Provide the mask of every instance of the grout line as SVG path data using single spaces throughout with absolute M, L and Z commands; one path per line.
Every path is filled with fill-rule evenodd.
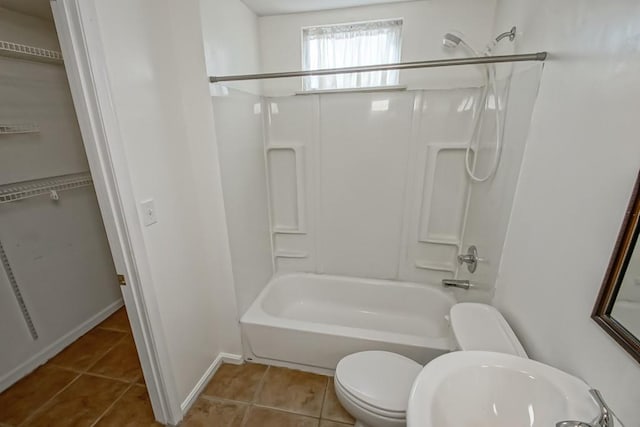
M 127 334 L 126 333 L 120 338 L 93 362 L 89 366 L 86 370 L 77 369 L 77 368 L 60 365 L 49 361 L 41 366 L 48 366 L 68 371 L 76 374 L 76 377 L 70 381 L 67 385 L 62 388 L 50 398 L 40 405 L 27 416 L 19 426 L 24 426 L 28 425 L 27 421 L 33 419 L 35 415 L 41 412 L 47 405 L 79 379 L 83 375 L 88 375 L 116 381 L 128 384 L 130 385 L 135 383 L 139 378 L 137 378 L 130 382 L 115 378 L 89 372 L 88 370 L 94 366 L 108 353 L 112 350 L 122 341 L 126 338 Z M 88 333 L 100 327 L 98 325 L 86 333 Z M 65 349 L 77 342 L 77 340 L 65 348 Z
M 258 404 L 256 403 L 251 405 L 260 408 L 268 409 L 286 413 L 288 414 L 302 416 L 315 419 L 320 420 L 320 418 L 321 417 L 308 414 L 306 414 L 298 412 L 294 412 L 294 411 L 281 408 L 278 408 L 262 404 Z
M 83 374 L 77 374 L 75 378 L 71 380 L 68 384 L 63 387 L 50 398 L 42 404 L 36 409 L 27 416 L 18 426 L 25 426 L 29 425 L 27 421 L 31 421 L 34 417 L 36 415 L 49 405 L 54 399 L 67 389 L 79 379 Z
M 120 378 L 111 377 L 106 375 L 90 372 L 84 372 L 83 375 L 91 376 L 110 380 L 119 382 L 127 384 L 136 384 L 137 378 L 133 380 L 127 380 Z M 139 384 L 137 385 L 141 385 L 143 384 Z
M 134 384 L 142 386 L 146 386 L 146 384 L 141 384 L 137 382 L 144 377 L 138 376 L 131 380 L 124 379 L 88 371 L 79 370 L 74 368 L 64 367 L 65 366 L 55 365 L 51 364 L 50 366 L 59 369 L 75 373 L 79 375 L 84 375 L 102 378 L 116 381 L 129 384 Z M 1 423 L 0 427 L 2 427 Z
M 119 396 L 102 412 L 90 426 L 91 427 L 95 426 L 116 404 L 117 402 L 121 400 L 124 395 L 133 387 L 133 384 L 129 384 Z
M 267 367 L 264 372 L 257 386 L 253 396 L 246 410 L 241 423 L 241 427 L 244 427 L 248 421 L 250 411 L 255 404 L 260 392 L 261 392 L 263 387 L 266 380 L 267 375 L 271 367 L 270 365 L 266 365 Z
M 255 403 L 259 394 L 262 390 L 263 387 L 266 380 L 267 375 L 271 367 L 271 366 L 267 365 L 267 370 L 266 368 L 257 386 L 253 396 L 250 402 L 251 404 Z
M 198 397 L 211 402 L 222 403 L 229 403 L 247 406 L 250 406 L 251 404 L 250 402 L 244 401 L 235 400 L 231 399 L 227 399 L 213 396 L 202 395 Z
M 108 354 L 120 344 L 124 341 L 127 336 L 126 332 L 122 337 L 115 341 L 115 343 L 111 346 L 103 353 L 98 357 L 97 357 L 95 361 L 88 366 L 85 372 L 87 372 L 95 366 Z
M 31 419 L 38 414 L 54 400 L 58 396 L 67 389 L 83 375 L 88 375 L 116 381 L 128 384 L 125 392 L 141 378 L 136 377 L 133 381 L 128 381 L 99 374 L 89 372 L 89 369 L 93 368 L 98 362 L 131 334 L 130 332 L 106 328 L 101 328 L 100 324 L 86 332 L 83 336 L 97 329 L 109 330 L 110 331 L 124 334 L 118 339 L 105 352 L 101 354 L 84 370 L 57 364 L 49 360 L 38 368 L 47 366 L 71 372 L 77 375 L 71 381 L 59 390 L 48 399 L 32 411 L 18 426 L 26 426 Z M 59 352 L 60 353 L 76 343 L 81 337 L 72 343 Z M 7 425 L 0 423 L 0 427 Z M 121 395 L 116 401 L 122 396 Z
M 224 403 L 229 403 L 246 407 L 241 422 L 241 427 L 245 427 L 249 417 L 249 413 L 253 407 L 262 408 L 291 415 L 300 416 L 313 419 L 317 421 L 319 426 L 323 419 L 322 414 L 329 390 L 330 376 L 322 375 L 325 379 L 325 383 L 322 398 L 320 414 L 316 416 L 293 411 L 257 403 L 257 399 L 265 384 L 268 373 L 272 366 L 266 364 L 267 368 L 260 379 L 252 398 L 248 401 L 237 400 L 206 395 L 202 392 L 198 398 L 202 398 L 211 402 Z M 353 426 L 353 424 L 344 423 L 340 421 L 336 421 L 329 419 L 324 420 L 346 426 Z
M 325 388 L 322 401 L 319 418 L 323 419 L 323 416 L 325 404 L 327 400 L 327 395 L 329 387 L 329 379 L 327 376 L 327 381 L 325 385 Z

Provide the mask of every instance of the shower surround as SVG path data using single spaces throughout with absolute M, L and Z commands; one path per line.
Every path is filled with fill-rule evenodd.
M 500 108 L 505 120 L 505 146 L 499 172 L 487 183 L 471 184 L 464 170 L 464 156 L 479 108 L 480 88 L 366 91 L 275 97 L 263 97 L 218 86 L 219 96 L 213 96 L 235 281 L 246 358 L 328 371 L 340 357 L 355 351 L 384 347 L 424 362 L 450 349 L 444 316 L 453 302 L 466 300 L 482 302 L 490 301 L 513 197 L 541 68 L 529 67 L 500 82 L 500 101 L 489 100 L 488 109 Z M 440 281 L 445 278 L 465 278 L 466 271 L 459 267 L 455 257 L 475 243 L 484 259 L 471 279 L 476 287 L 469 291 L 441 289 Z M 492 159 L 495 137 L 493 110 L 485 114 L 479 143 L 471 154 L 482 169 Z M 431 301 L 420 316 L 387 307 L 395 301 L 397 308 L 414 297 L 418 301 Z M 413 321 L 419 329 L 435 324 L 438 334 L 415 333 L 409 338 L 398 331 Z M 323 341 L 328 353 L 318 349 L 309 353 L 301 343 Z M 371 324 L 363 330 L 358 312 L 370 313 Z M 519 96 L 508 100 L 507 86 L 517 87 Z M 314 310 L 318 317 L 297 316 Z M 390 332 L 378 324 L 397 328 Z

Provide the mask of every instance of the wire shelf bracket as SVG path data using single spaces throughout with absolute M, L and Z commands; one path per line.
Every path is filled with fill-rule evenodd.
M 93 182 L 90 173 L 81 173 L 49 178 L 38 180 L 28 181 L 0 186 L 0 204 L 13 202 L 47 194 L 54 200 L 59 200 L 58 192 L 92 185 Z
M 63 57 L 61 52 L 12 42 L 0 40 L 0 56 L 23 59 L 41 62 L 63 63 Z
M 22 295 L 20 288 L 11 266 L 8 258 L 1 241 L 0 242 L 0 260 L 2 264 L 9 282 L 26 324 L 34 341 L 38 339 L 38 334 L 27 306 Z
M 35 133 L 39 133 L 40 130 L 37 124 L 33 123 L 25 123 L 17 124 L 19 123 L 9 124 L 4 124 L 0 123 L 0 135 L 22 134 Z

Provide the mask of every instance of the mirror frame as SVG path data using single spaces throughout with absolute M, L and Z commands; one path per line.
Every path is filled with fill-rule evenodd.
M 640 172 L 634 188 L 614 250 L 591 316 L 599 325 L 640 363 L 640 337 L 635 336 L 610 315 L 622 283 L 625 272 L 640 232 L 639 216 L 640 212 Z

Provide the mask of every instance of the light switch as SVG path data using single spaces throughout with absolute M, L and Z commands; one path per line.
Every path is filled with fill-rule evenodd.
M 143 219 L 143 224 L 146 226 L 150 226 L 156 223 L 157 221 L 156 211 L 153 198 L 145 201 L 141 202 L 140 207 L 141 205 L 141 211 Z

